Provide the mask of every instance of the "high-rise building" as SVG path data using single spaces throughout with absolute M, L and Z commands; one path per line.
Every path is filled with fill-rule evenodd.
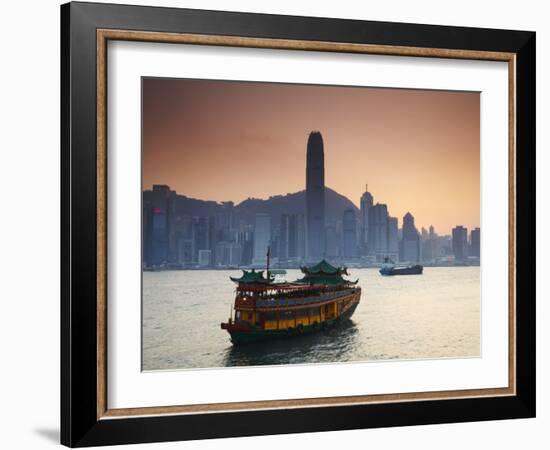
M 238 266 L 241 264 L 242 256 L 242 245 L 234 242 L 219 241 L 216 245 L 215 262 L 215 266 Z
M 194 243 L 192 239 L 185 239 L 183 238 L 178 241 L 178 262 L 184 265 L 188 265 L 192 264 L 193 260 L 193 255 Z
M 401 249 L 401 259 L 404 261 L 413 262 L 417 262 L 421 260 L 420 235 L 414 224 L 414 217 L 408 211 L 403 218 Z
M 368 229 L 369 219 L 368 221 L 369 210 L 373 205 L 373 197 L 369 191 L 368 193 L 368 184 L 365 188 L 365 191 L 361 197 L 360 202 L 360 243 L 361 250 L 363 254 L 368 254 Z
M 374 255 L 378 261 L 382 261 L 387 256 L 388 248 L 388 214 L 387 205 L 378 203 L 369 208 L 368 219 L 368 242 L 369 254 Z
M 271 239 L 271 224 L 270 215 L 266 213 L 256 213 L 255 217 L 254 238 L 254 244 L 252 265 L 261 267 L 265 266 L 267 262 L 267 252 Z
M 193 245 L 194 256 L 193 260 L 196 262 L 199 262 L 199 252 L 202 250 L 209 250 L 208 255 L 212 256 L 209 239 L 209 218 L 203 216 L 195 218 L 193 225 L 193 235 L 194 247 Z M 204 265 L 204 260 L 206 253 L 203 253 L 203 259 L 201 265 Z M 208 265 L 212 264 L 212 261 L 208 264 Z
M 208 216 L 208 246 L 207 248 L 211 250 L 211 265 L 215 265 L 217 260 L 216 254 L 216 250 L 217 244 L 220 239 L 219 232 L 218 234 L 219 228 L 217 225 L 216 216 Z
M 147 263 L 151 265 L 157 265 L 167 262 L 171 259 L 170 242 L 170 222 L 173 216 L 171 203 L 172 195 L 169 187 L 165 185 L 154 185 L 148 200 L 150 208 L 149 213 L 150 220 L 148 220 L 146 231 L 148 231 L 146 246 L 148 260 Z
M 427 238 L 422 244 L 422 260 L 426 262 L 431 262 L 435 260 L 439 256 L 438 245 L 437 235 L 436 234 L 433 226 L 430 226 Z
M 334 258 L 339 256 L 338 233 L 335 225 L 328 225 L 325 230 L 326 240 L 326 246 L 325 253 L 327 258 Z
M 388 243 L 387 256 L 393 260 L 397 260 L 399 252 L 398 226 L 398 219 L 395 217 L 388 217 L 387 223 L 388 229 L 387 236 L 388 234 Z
M 227 241 L 228 233 L 235 228 L 234 225 L 235 220 L 234 209 L 234 203 L 231 201 L 226 201 L 221 203 L 221 210 L 217 214 L 216 220 L 217 224 L 217 228 L 222 231 L 221 239 Z
M 473 229 L 470 234 L 470 254 L 471 256 L 480 257 L 480 227 Z
M 452 229 L 452 250 L 456 261 L 465 261 L 468 255 L 468 242 L 467 238 L 468 232 L 467 228 L 461 226 L 457 226 Z
M 213 265 L 217 267 L 218 266 L 223 266 L 227 265 L 225 258 L 225 251 L 226 249 L 229 245 L 229 243 L 224 241 L 218 241 L 215 246 L 212 256 L 214 263 Z
M 241 230 L 237 234 L 237 243 L 241 244 L 242 248 L 242 254 L 240 264 L 243 265 L 251 265 L 253 257 L 254 238 L 254 234 L 252 225 L 247 224 L 241 226 Z
M 203 251 L 202 249 L 198 251 L 198 265 L 202 267 L 207 267 L 211 265 L 212 254 L 211 250 L 204 249 Z
M 153 250 L 152 243 L 153 209 L 153 196 L 151 190 L 144 190 L 142 196 L 142 241 L 143 265 L 147 266 L 152 264 L 152 254 Z
M 279 261 L 298 260 L 302 260 L 305 255 L 305 234 L 304 217 L 300 214 L 282 214 L 280 223 L 278 244 L 279 250 L 278 255 Z
M 172 221 L 171 234 L 175 243 L 174 246 L 175 250 L 174 257 L 174 262 L 183 265 L 192 264 L 192 239 L 191 241 L 192 220 L 191 216 L 184 214 L 176 214 L 175 218 Z
M 421 230 L 421 242 L 424 242 L 429 239 L 429 235 L 427 230 L 425 229 L 427 228 L 422 227 Z
M 452 241 L 453 241 L 452 237 L 448 235 L 443 235 L 445 236 L 438 236 L 437 239 L 437 244 L 438 248 L 437 255 L 445 257 L 453 255 L 453 248 Z
M 307 144 L 306 169 L 306 199 L 307 243 L 307 258 L 310 262 L 319 260 L 324 256 L 325 244 L 325 190 L 324 167 L 324 149 L 322 136 L 320 132 L 316 131 L 310 133 Z
M 352 209 L 345 209 L 343 216 L 343 256 L 347 258 L 356 256 L 357 242 L 357 227 L 355 211 Z

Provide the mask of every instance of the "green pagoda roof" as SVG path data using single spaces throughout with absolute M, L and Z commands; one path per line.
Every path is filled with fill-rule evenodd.
M 305 274 L 328 275 L 336 275 L 347 274 L 347 269 L 344 267 L 340 268 L 332 265 L 324 259 L 316 264 L 312 266 L 306 267 L 308 266 L 301 267 L 301 271 Z
M 264 276 L 264 271 L 256 271 L 253 269 L 249 271 L 243 270 L 243 274 L 240 278 L 230 277 L 233 282 L 241 284 L 269 284 L 274 280 L 270 273 L 266 279 Z
M 322 261 L 312 266 L 306 267 L 301 267 L 304 277 L 295 281 L 296 283 L 318 285 L 342 285 L 357 284 L 358 280 L 353 282 L 343 278 L 342 275 L 348 275 L 347 268 L 343 267 L 337 267 L 333 266 L 324 259 Z
M 341 276 L 337 275 L 338 276 L 304 276 L 303 278 L 296 280 L 295 284 L 296 283 L 312 285 L 354 285 L 358 283 L 358 280 L 350 281 L 345 279 Z

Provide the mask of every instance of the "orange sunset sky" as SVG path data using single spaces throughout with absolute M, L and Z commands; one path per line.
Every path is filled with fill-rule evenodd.
M 324 141 L 326 185 L 349 198 L 358 207 L 366 183 L 376 202 L 386 203 L 391 215 L 399 218 L 400 227 L 404 213 L 411 212 L 419 229 L 433 224 L 439 234 L 447 234 L 457 224 L 470 228 L 480 226 L 480 93 L 242 82 L 143 78 L 143 188 L 148 189 L 154 184 L 166 184 L 178 193 L 197 199 L 240 202 L 248 197 L 264 198 L 305 189 L 306 142 L 311 130 L 320 130 Z

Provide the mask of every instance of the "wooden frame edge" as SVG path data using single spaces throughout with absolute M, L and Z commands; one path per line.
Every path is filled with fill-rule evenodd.
M 514 396 L 517 392 L 516 368 L 517 354 L 516 335 L 517 331 L 516 320 L 516 279 L 517 275 L 516 270 L 516 254 L 517 250 L 516 245 L 516 186 L 517 182 L 516 177 L 516 61 L 517 57 L 514 54 L 508 62 L 508 86 L 509 90 L 508 95 L 509 108 L 508 116 L 509 120 L 508 127 L 509 150 L 508 175 L 509 188 L 508 199 L 509 216 L 508 231 L 509 260 L 508 263 L 508 291 L 509 313 L 508 335 L 509 347 L 509 386 L 513 391 Z
M 400 402 L 413 402 L 431 400 L 438 401 L 471 398 L 496 397 L 514 396 L 511 388 L 493 388 L 491 389 L 477 389 L 457 391 L 439 391 L 415 393 L 388 394 L 355 396 L 324 397 L 295 399 L 240 402 L 187 405 L 107 409 L 99 419 L 111 419 L 133 417 L 185 414 L 191 414 L 226 413 L 248 411 L 257 411 L 275 409 L 287 409 L 325 407 L 334 407 L 373 404 L 384 404 Z
M 97 410 L 97 418 L 103 417 L 107 410 L 107 363 L 106 359 L 107 347 L 107 177 L 107 97 L 107 41 L 101 34 L 97 32 L 97 96 L 96 101 L 97 115 L 96 119 L 97 123 L 97 184 L 96 188 L 97 198 L 97 216 L 96 220 L 97 232 L 97 272 L 96 276 L 97 284 Z
M 109 29 L 99 28 L 97 32 L 98 41 L 115 40 L 146 42 L 190 44 L 254 48 L 316 51 L 350 53 L 374 54 L 398 56 L 423 57 L 431 57 L 499 61 L 510 61 L 515 57 L 515 53 L 489 51 L 400 46 L 371 44 L 346 43 L 323 41 L 309 41 L 286 39 L 241 37 L 236 36 L 157 32 Z
M 516 53 L 502 52 L 364 44 L 230 36 L 124 30 L 98 28 L 96 32 L 97 42 L 97 188 L 97 356 L 97 420 L 110 420 L 119 418 L 182 414 L 197 414 L 311 407 L 342 406 L 365 404 L 510 396 L 516 395 L 516 252 L 516 169 L 515 165 L 516 151 Z M 424 57 L 497 61 L 508 62 L 509 78 L 509 229 L 508 235 L 509 253 L 509 356 L 508 387 L 496 388 L 371 395 L 221 403 L 192 405 L 182 405 L 108 409 L 107 400 L 107 255 L 107 232 L 106 228 L 107 196 L 106 182 L 107 156 L 107 40 L 226 46 L 239 47 L 388 55 L 395 56 Z

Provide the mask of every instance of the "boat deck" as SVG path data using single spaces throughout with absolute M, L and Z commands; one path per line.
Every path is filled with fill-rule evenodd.
M 318 295 L 299 298 L 286 298 L 266 299 L 256 300 L 256 308 L 265 308 L 282 307 L 295 306 L 320 304 L 331 301 L 338 298 L 343 298 L 353 294 L 353 293 L 357 292 L 357 288 L 347 289 L 325 293 Z

